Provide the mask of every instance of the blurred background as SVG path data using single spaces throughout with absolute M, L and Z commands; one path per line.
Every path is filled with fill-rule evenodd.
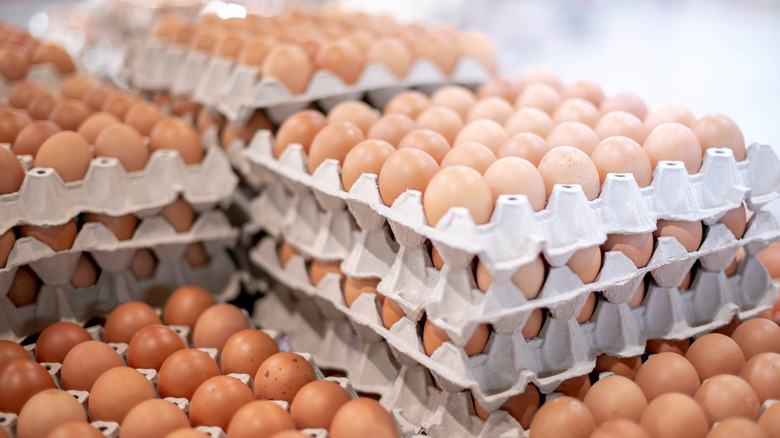
M 290 4 L 309 6 L 334 3 L 349 9 L 389 13 L 401 19 L 449 24 L 461 28 L 476 28 L 490 35 L 498 46 L 501 72 L 519 77 L 528 67 L 545 66 L 553 70 L 566 82 L 581 78 L 595 80 L 608 95 L 623 91 L 635 92 L 652 108 L 664 102 L 677 102 L 690 107 L 697 117 L 709 112 L 720 112 L 734 119 L 742 129 L 748 144 L 755 141 L 772 144 L 780 154 L 780 0 L 639 0 L 630 2 L 615 0 L 369 0 L 309 1 L 257 0 L 239 1 L 240 5 L 190 0 L 125 1 L 105 0 L 75 1 L 1 0 L 0 17 L 29 27 L 32 34 L 59 40 L 72 52 L 80 52 L 86 65 L 93 70 L 109 69 L 117 62 L 108 55 L 139 30 L 145 33 L 153 17 L 135 8 L 121 9 L 122 4 L 148 4 L 157 9 L 191 7 L 193 15 L 205 6 L 226 14 L 240 15 L 246 11 L 273 14 Z

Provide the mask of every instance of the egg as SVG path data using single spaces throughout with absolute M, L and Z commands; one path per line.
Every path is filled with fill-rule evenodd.
M 514 102 L 520 87 L 518 81 L 513 77 L 502 75 L 494 75 L 487 78 L 484 82 L 477 86 L 476 93 L 477 98 L 481 99 L 489 97 L 497 97 L 508 102 Z
M 459 35 L 458 42 L 459 46 L 459 50 L 462 56 L 467 56 L 476 59 L 487 72 L 495 72 L 498 54 L 490 38 L 484 33 L 477 31 L 465 31 Z
M 25 177 L 25 172 L 15 154 L 5 147 L 0 147 L 0 171 L 3 175 L 3 179 L 0 182 L 0 195 L 16 192 L 21 186 Z
M 358 80 L 366 62 L 366 58 L 363 52 L 354 44 L 345 40 L 337 40 L 324 43 L 319 49 L 314 59 L 314 65 L 317 70 L 322 69 L 329 70 L 337 75 L 347 84 L 353 84 Z
M 67 99 L 83 99 L 85 94 L 98 86 L 98 83 L 92 78 L 87 76 L 71 75 L 64 80 L 60 88 L 60 92 L 63 97 Z
M 429 129 L 439 133 L 452 145 L 459 132 L 463 129 L 464 125 L 462 120 L 458 113 L 451 109 L 446 107 L 439 106 L 426 109 L 419 113 L 415 121 L 419 129 Z
M 12 360 L 17 359 L 23 359 L 30 360 L 30 354 L 19 344 L 10 340 L 0 339 L 0 368 L 6 363 Z
M 198 112 L 195 124 L 198 130 L 201 134 L 212 127 L 218 131 L 225 125 L 225 117 L 207 107 L 203 107 Z
M 669 393 L 661 395 L 650 402 L 641 417 L 639 424 L 649 432 L 651 436 L 669 438 L 704 438 L 709 428 L 706 416 L 700 406 L 688 395 L 677 393 Z
M 156 124 L 165 118 L 165 115 L 157 105 L 149 102 L 139 101 L 131 106 L 128 110 L 123 119 L 125 123 L 133 127 L 144 137 L 151 135 L 152 131 Z
M 265 58 L 268 54 L 272 46 L 267 39 L 260 37 L 246 42 L 241 51 L 237 56 L 237 63 L 241 65 L 256 67 L 261 66 Z
M 329 428 L 334 416 L 341 406 L 351 400 L 349 393 L 337 383 L 326 380 L 316 380 L 308 383 L 299 390 L 292 402 L 290 408 L 290 413 L 298 429 L 304 429 Z
M 100 429 L 99 429 L 87 422 L 72 421 L 63 423 L 51 430 L 46 436 L 46 438 L 103 438 L 104 436 Z
M 526 431 L 530 426 L 533 417 L 538 410 L 540 403 L 540 394 L 538 389 L 532 384 L 528 384 L 523 393 L 509 397 L 499 409 L 508 412 Z M 487 422 L 490 414 L 481 407 L 479 403 L 475 400 L 475 409 L 478 416 Z
M 321 163 L 327 159 L 337 159 L 341 165 L 347 154 L 354 146 L 363 141 L 365 137 L 359 127 L 349 122 L 341 121 L 331 123 L 326 126 L 314 137 L 309 153 L 309 162 L 308 164 L 309 172 L 313 174 L 316 169 Z
M 130 301 L 119 305 L 112 310 L 105 322 L 105 338 L 106 342 L 120 342 L 129 343 L 134 335 L 141 329 L 148 326 L 156 324 L 161 324 L 162 322 L 152 307 L 145 303 L 136 301 Z
M 83 219 L 85 223 L 94 222 L 99 222 L 106 226 L 117 238 L 119 240 L 127 240 L 131 239 L 138 223 L 138 219 L 133 214 L 129 214 L 120 216 L 112 216 L 104 214 L 90 213 L 83 213 Z
M 736 239 L 740 239 L 743 237 L 746 227 L 747 217 L 747 213 L 744 205 L 728 211 L 718 220 L 718 222 L 726 225 Z
M 591 128 L 586 125 L 579 122 L 563 122 L 553 128 L 547 136 L 546 141 L 550 148 L 554 148 L 560 146 L 572 146 L 577 148 L 589 155 L 592 153 L 599 143 L 599 138 Z
M 559 90 L 562 86 L 561 80 L 557 76 L 553 70 L 543 66 L 534 66 L 527 70 L 521 79 L 524 84 L 539 83 L 544 83 L 556 90 Z
M 14 143 L 16 138 L 23 128 L 32 123 L 33 119 L 28 114 L 21 110 L 14 108 L 4 108 L 0 110 L 0 143 Z
M 653 249 L 653 234 L 649 232 L 647 233 L 619 234 L 609 234 L 607 240 L 602 246 L 604 252 L 613 251 L 620 251 L 634 263 L 637 268 L 642 268 L 646 266 L 650 259 Z
M 691 343 L 689 338 L 679 340 L 669 340 L 659 339 L 649 340 L 647 343 L 646 350 L 648 354 L 656 354 L 664 352 L 670 352 L 684 356 Z
M 445 342 L 452 341 L 444 330 L 436 326 L 428 320 L 426 320 L 423 332 L 423 344 L 427 355 L 430 356 Z M 490 331 L 487 325 L 483 324 L 479 324 L 463 347 L 463 349 L 468 356 L 480 354 L 483 352 L 489 338 Z
M 589 101 L 584 99 L 574 97 L 570 97 L 563 100 L 556 106 L 552 113 L 553 122 L 556 124 L 573 121 L 582 123 L 590 127 L 594 127 L 599 120 L 600 114 L 595 105 Z
M 212 377 L 220 375 L 220 371 L 216 361 L 203 351 L 193 348 L 188 348 L 174 352 L 165 360 L 160 368 L 158 376 L 158 390 L 161 398 L 173 397 L 190 399 L 199 385 Z
M 82 100 L 94 111 L 101 111 L 104 103 L 117 94 L 117 90 L 109 84 L 102 84 L 88 91 L 82 96 Z
M 330 426 L 329 433 L 330 438 L 354 438 L 370 436 L 377 438 L 398 438 L 398 429 L 392 416 L 375 400 L 365 397 L 360 397 L 343 404 L 336 413 Z
M 448 85 L 438 89 L 430 96 L 430 107 L 440 106 L 450 108 L 459 115 L 461 119 L 465 119 L 468 113 L 476 103 L 476 98 L 473 92 L 464 87 L 455 85 Z
M 731 119 L 725 115 L 714 113 L 710 113 L 690 124 L 690 128 L 696 136 L 701 146 L 703 154 L 708 148 L 728 148 L 732 150 L 735 159 L 738 161 L 744 160 L 746 156 L 745 143 L 744 137 L 738 125 Z
M 300 94 L 305 91 L 314 68 L 310 60 L 307 52 L 299 46 L 291 44 L 281 44 L 273 47 L 264 59 L 261 69 L 265 77 L 273 77 L 287 87 L 292 94 Z
M 398 146 L 403 138 L 415 130 L 416 126 L 415 122 L 410 118 L 402 114 L 389 114 L 380 118 L 373 123 L 366 134 L 366 139 L 376 139 L 385 141 L 394 147 Z
M 780 353 L 780 327 L 770 320 L 762 318 L 755 318 L 742 322 L 732 333 L 731 338 L 738 344 L 744 355 L 747 361 L 758 354 L 766 352 Z
M 245 329 L 233 334 L 224 345 L 220 361 L 223 374 L 237 373 L 248 374 L 253 377 L 260 366 L 268 357 L 279 352 L 278 346 L 270 336 L 260 330 L 250 329 Z
M 402 114 L 414 120 L 428 107 L 430 100 L 426 95 L 419 91 L 413 90 L 407 90 L 399 93 L 390 99 L 385 106 L 383 110 L 383 115 L 394 114 Z
M 536 82 L 526 85 L 514 101 L 514 107 L 517 109 L 528 107 L 536 108 L 550 115 L 561 102 L 561 98 L 556 89 L 545 83 Z
M 20 307 L 34 303 L 37 297 L 41 284 L 40 280 L 31 269 L 26 266 L 22 266 L 16 270 L 10 285 L 6 293 L 7 297 L 15 307 Z
M 612 356 L 608 354 L 601 354 L 596 359 L 596 363 L 594 369 L 596 373 L 609 372 L 633 380 L 635 377 L 639 368 L 642 364 L 642 357 L 640 356 L 627 357 L 625 358 Z
M 14 234 L 13 229 L 7 229 L 4 233 L 0 234 L 0 268 L 5 267 L 7 260 L 11 250 L 15 244 L 16 239 Z
M 627 137 L 641 145 L 645 140 L 649 131 L 640 119 L 630 113 L 623 111 L 612 111 L 603 115 L 598 121 L 593 128 L 600 140 L 615 136 Z
M 221 351 L 226 341 L 235 333 L 241 330 L 249 328 L 249 321 L 240 308 L 235 305 L 224 303 L 211 306 L 204 311 L 197 320 L 193 332 L 193 346 L 197 348 L 215 348 Z
M 59 46 L 52 44 L 39 44 L 32 54 L 32 63 L 37 64 L 52 63 L 61 74 L 73 73 L 75 70 L 75 64 L 66 50 Z
M 505 141 L 498 149 L 497 158 L 500 159 L 507 157 L 516 157 L 524 159 L 531 163 L 532 165 L 537 166 L 545 154 L 551 149 L 547 144 L 545 140 L 537 135 L 529 132 L 525 132 L 514 135 Z
M 575 320 L 579 323 L 582 324 L 588 321 L 591 317 L 596 306 L 597 298 L 596 293 L 591 292 L 588 295 L 584 304 Z
M 267 358 L 258 369 L 254 381 L 254 394 L 257 399 L 268 400 L 281 400 L 291 403 L 300 389 L 308 383 L 317 379 L 314 369 L 304 357 L 292 352 L 279 352 Z
M 67 390 L 73 390 L 90 391 L 94 383 L 102 373 L 112 368 L 124 366 L 122 359 L 112 347 L 105 343 L 98 341 L 91 340 L 79 343 L 69 351 L 62 363 L 61 378 L 62 387 Z
M 273 124 L 267 118 L 264 111 L 257 109 L 252 115 L 248 121 L 244 125 L 240 127 L 232 122 L 227 123 L 223 130 L 222 137 L 221 137 L 223 148 L 227 149 L 237 140 L 242 140 L 244 146 L 248 145 L 258 130 L 268 130 L 273 132 L 274 128 Z
M 429 59 L 447 76 L 453 73 L 460 56 L 460 49 L 453 40 L 440 34 L 430 33 L 418 40 L 415 48 L 417 57 Z
M 360 129 L 365 136 L 372 126 L 379 118 L 376 112 L 366 103 L 359 101 L 345 101 L 338 104 L 330 110 L 327 116 L 327 120 L 329 124 L 337 122 L 348 122 L 352 123 Z
M 77 133 L 72 131 L 61 131 L 52 135 L 41 145 L 35 158 L 35 167 L 48 167 L 53 168 L 64 182 L 76 181 L 84 178 L 89 167 L 93 157 L 92 152 L 86 140 Z
M 618 419 L 604 422 L 596 428 L 590 436 L 590 438 L 621 438 L 625 437 L 642 438 L 651 438 L 649 433 L 635 422 L 623 419 Z
M 196 217 L 196 214 L 193 208 L 180 196 L 173 202 L 167 205 L 161 210 L 160 215 L 168 221 L 177 233 L 183 233 L 190 229 Z
M 390 330 L 392 326 L 406 316 L 405 312 L 396 301 L 393 300 L 386 296 L 383 302 L 382 313 L 382 318 L 383 324 L 386 329 Z
M 679 354 L 670 352 L 661 352 L 648 358 L 638 371 L 634 381 L 642 390 L 649 402 L 666 393 L 676 392 L 692 396 L 698 388 L 700 383 L 696 368 L 684 357 Z
M 703 382 L 694 395 L 694 399 L 703 409 L 711 426 L 716 422 L 735 417 L 745 418 L 755 422 L 759 418 L 760 406 L 758 397 L 749 384 L 737 376 L 726 374 L 721 374 L 712 377 Z
M 136 172 L 144 169 L 149 159 L 149 152 L 143 138 L 137 130 L 129 125 L 121 123 L 114 123 L 103 128 L 94 143 L 94 152 L 96 156 L 112 157 L 116 157 L 127 172 Z
M 647 132 L 651 131 L 661 124 L 672 122 L 679 123 L 689 127 L 697 120 L 692 112 L 686 107 L 680 104 L 672 103 L 667 103 L 659 106 L 648 112 L 644 119 L 643 123 Z
M 381 64 L 388 68 L 398 79 L 404 78 L 411 66 L 413 61 L 413 56 L 408 46 L 398 39 L 390 37 L 386 37 L 375 40 L 371 42 L 366 53 L 366 64 Z
M 49 121 L 35 121 L 26 126 L 20 131 L 15 140 L 13 146 L 13 152 L 17 155 L 36 155 L 41 145 L 50 137 L 62 129 L 56 123 Z
M 515 112 L 514 108 L 505 100 L 499 97 L 480 98 L 478 102 L 474 104 L 468 112 L 464 121 L 468 123 L 479 120 L 491 120 L 503 126 L 506 122 Z
M 131 261 L 129 268 L 130 272 L 139 280 L 151 277 L 154 273 L 157 262 L 156 258 L 152 252 L 146 248 L 142 248 L 137 250 Z
M 363 173 L 366 173 L 378 175 L 383 165 L 387 159 L 396 149 L 390 144 L 381 140 L 365 140 L 352 148 L 347 154 L 344 160 L 342 174 L 342 182 L 345 190 L 349 191 L 352 186 Z
M 501 125 L 491 120 L 477 120 L 466 125 L 458 134 L 453 143 L 453 147 L 460 144 L 474 142 L 479 143 L 487 147 L 496 155 L 501 145 L 508 141 L 508 136 Z
M 489 148 L 482 144 L 474 142 L 468 142 L 456 145 L 445 155 L 441 162 L 442 169 L 454 166 L 463 166 L 471 168 L 482 174 L 496 161 L 496 156 Z
M 539 211 L 545 207 L 545 186 L 541 175 L 534 165 L 528 161 L 521 158 L 508 156 L 495 161 L 486 169 L 483 176 L 489 187 L 493 196 L 493 202 L 496 203 L 500 195 L 525 195 L 534 211 Z
M 163 312 L 163 322 L 167 325 L 185 325 L 193 329 L 198 318 L 205 310 L 215 304 L 214 297 L 207 290 L 195 285 L 186 285 L 178 288 L 170 295 L 166 302 Z
M 612 111 L 625 111 L 633 114 L 640 119 L 644 119 L 649 110 L 643 100 L 636 95 L 631 93 L 619 93 L 602 100 L 599 109 L 603 115 Z
M 761 414 L 757 422 L 757 423 L 769 437 L 776 437 L 780 429 L 780 404 L 776 403 L 766 408 Z
M 767 400 L 775 400 L 780 399 L 780 373 L 777 372 L 780 367 L 780 354 L 768 352 L 755 355 L 746 362 L 739 372 L 739 377 L 748 382 L 756 393 L 762 405 Z
M 28 237 L 32 237 L 48 246 L 56 252 L 63 251 L 70 248 L 75 240 L 77 233 L 77 227 L 74 221 L 72 220 L 61 225 L 49 226 L 48 227 L 42 226 L 23 225 L 18 227 L 17 231 L 20 238 Z
M 192 427 L 203 426 L 216 426 L 226 431 L 234 414 L 243 406 L 255 400 L 251 389 L 243 382 L 235 378 L 227 376 L 215 376 L 202 383 L 192 395 L 189 414 Z
M 654 237 L 668 236 L 673 237 L 689 252 L 697 251 L 702 241 L 703 229 L 702 223 L 698 221 L 682 221 L 666 220 L 662 219 L 657 222 L 657 227 L 653 234 Z
M 537 257 L 532 261 L 520 267 L 512 274 L 511 279 L 512 283 L 519 289 L 527 299 L 533 299 L 538 295 L 544 282 L 545 274 L 545 266 L 541 257 Z M 493 279 L 485 265 L 481 262 L 479 262 L 476 269 L 476 278 L 478 288 L 484 292 L 486 292 L 492 283 Z
M 514 112 L 506 121 L 504 125 L 505 130 L 510 137 L 523 133 L 530 133 L 542 137 L 546 137 L 554 127 L 554 123 L 548 114 L 541 110 L 531 107 L 523 107 Z
M 91 336 L 81 325 L 66 321 L 60 321 L 47 326 L 40 334 L 37 340 L 36 347 L 36 360 L 40 362 L 56 362 L 61 363 L 71 349 L 79 343 L 92 340 Z
M 181 337 L 173 330 L 165 325 L 155 324 L 141 328 L 132 338 L 129 343 L 127 354 L 127 362 L 129 366 L 135 368 L 154 369 L 158 371 L 166 359 L 176 351 L 186 348 L 185 344 Z
M 624 376 L 613 375 L 602 379 L 593 384 L 585 396 L 583 402 L 590 410 L 593 415 L 597 425 L 616 419 L 626 419 L 638 422 L 642 413 L 647 406 L 647 401 L 642 391 L 636 383 Z
M 344 286 L 344 296 L 346 305 L 350 307 L 359 296 L 364 293 L 375 294 L 381 304 L 384 298 L 377 290 L 377 286 L 379 279 L 374 278 L 358 279 L 353 277 L 347 276 Z
M 600 191 L 600 182 L 597 169 L 586 153 L 579 149 L 571 146 L 559 146 L 552 149 L 543 157 L 538 166 L 539 171 L 545 183 L 546 196 L 549 197 L 555 184 L 579 184 L 588 200 L 597 198 Z
M 643 147 L 649 158 L 653 169 L 657 166 L 658 162 L 663 160 L 672 161 L 681 161 L 690 175 L 698 172 L 702 162 L 702 150 L 699 141 L 693 132 L 687 126 L 673 122 L 660 125 L 650 132 L 644 142 Z
M 257 400 L 246 404 L 236 411 L 227 428 L 227 435 L 232 438 L 270 438 L 281 431 L 292 430 L 296 429 L 295 423 L 289 412 L 277 404 L 266 400 Z
M 120 438 L 164 438 L 168 433 L 181 428 L 190 426 L 190 422 L 185 413 L 179 407 L 172 403 L 161 399 L 152 399 L 141 402 L 128 412 L 120 427 Z
M 192 164 L 199 163 L 203 157 L 203 151 L 199 134 L 195 128 L 184 120 L 179 118 L 169 117 L 158 122 L 154 127 L 149 137 L 149 148 L 151 152 L 162 149 L 173 149 L 178 151 L 185 164 Z
M 126 114 L 133 105 L 134 103 L 138 101 L 137 97 L 126 93 L 117 93 L 117 94 L 107 99 L 106 100 L 101 108 L 101 111 L 113 114 L 120 118 L 124 118 Z
M 602 140 L 591 153 L 590 157 L 599 172 L 599 178 L 602 185 L 606 179 L 608 173 L 631 173 L 640 188 L 646 187 L 650 184 L 652 177 L 652 170 L 650 161 L 644 149 L 636 142 L 630 138 L 619 136 L 613 136 Z
M 278 158 L 289 145 L 295 143 L 302 145 L 307 154 L 315 137 L 328 123 L 326 117 L 318 111 L 314 110 L 304 110 L 296 113 L 285 120 L 279 128 L 276 134 L 275 147 L 275 156 Z
M 242 51 L 246 43 L 245 39 L 238 35 L 232 34 L 228 34 L 217 43 L 213 50 L 213 54 L 218 57 L 231 58 L 238 56 Z
M 310 273 L 311 281 L 314 286 L 317 286 L 324 276 L 331 273 L 339 274 L 343 283 L 344 276 L 340 268 L 341 261 L 326 261 L 318 259 L 312 259 L 310 266 Z
M 599 85 L 592 81 L 580 79 L 565 85 L 560 90 L 560 94 L 562 99 L 574 98 L 578 98 L 586 100 L 590 102 L 594 105 L 598 106 L 604 98 L 604 94 Z
M 28 58 L 22 50 L 7 44 L 0 50 L 0 74 L 8 81 L 16 81 L 24 78 L 27 74 L 30 64 Z
M 468 167 L 457 165 L 447 168 L 443 168 L 432 177 L 423 194 L 423 205 L 427 221 L 431 226 L 435 226 L 451 207 L 463 207 L 467 209 L 476 224 L 483 224 L 489 221 L 493 210 L 492 195 L 489 187 L 480 173 Z
M 437 164 L 440 164 L 445 156 L 451 149 L 450 145 L 446 138 L 439 133 L 429 129 L 415 129 L 403 137 L 397 145 L 397 149 L 411 148 L 418 149 L 426 153 L 435 160 Z
M 10 106 L 14 108 L 24 109 L 29 105 L 30 101 L 44 90 L 43 86 L 37 82 L 25 80 L 20 80 L 12 87 L 7 97 L 7 101 Z
M 745 438 L 768 438 L 767 432 L 754 422 L 743 418 L 729 418 L 715 425 L 706 436 L 708 438 L 727 438 L 737 436 Z
M 596 427 L 595 419 L 587 407 L 580 401 L 572 397 L 562 396 L 546 402 L 540 407 L 530 424 L 529 438 L 551 438 L 556 437 L 587 438 Z
M 128 413 L 141 402 L 155 398 L 155 391 L 150 381 L 141 373 L 135 369 L 123 366 L 118 366 L 103 372 L 94 383 L 90 392 L 89 403 L 89 413 L 91 421 L 112 421 L 121 424 Z
M 47 389 L 54 389 L 55 385 L 52 377 L 42 365 L 34 361 L 33 362 L 27 354 L 27 358 L 9 360 L 0 367 L 0 411 L 19 414 L 26 402 L 37 393 Z
M 68 392 L 57 389 L 48 389 L 38 393 L 26 402 L 19 415 L 16 427 L 16 437 L 21 438 L 32 438 L 45 437 L 51 431 L 61 424 L 73 421 L 87 423 L 86 412 L 80 403 Z
M 87 253 L 82 253 L 78 260 L 70 280 L 71 285 L 75 288 L 85 288 L 93 285 L 96 283 L 98 275 L 98 269 L 95 264 Z

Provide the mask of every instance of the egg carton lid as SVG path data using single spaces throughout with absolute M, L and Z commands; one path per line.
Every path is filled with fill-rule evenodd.
M 32 162 L 30 157 L 20 159 L 28 168 L 22 187 L 16 192 L 0 196 L 0 232 L 19 224 L 46 226 L 61 224 L 82 212 L 102 213 L 116 216 L 158 209 L 173 202 L 181 194 L 187 202 L 196 206 L 211 206 L 230 197 L 239 179 L 233 172 L 225 151 L 217 145 L 208 146 L 206 155 L 200 164 L 185 165 L 177 150 L 161 150 L 153 152 L 144 170 L 127 173 L 117 158 L 101 157 L 93 159 L 83 180 L 64 183 L 53 168 L 29 168 Z
M 16 268 L 13 268 L 8 277 L 3 277 L 0 298 L 0 338 L 20 342 L 28 336 L 39 332 L 52 323 L 60 321 L 70 321 L 82 324 L 95 316 L 107 316 L 113 308 L 121 303 L 129 301 L 149 301 L 154 299 L 155 291 L 164 290 L 171 291 L 183 284 L 196 284 L 214 294 L 217 302 L 224 302 L 236 297 L 241 289 L 240 277 L 231 258 L 224 247 L 205 247 L 210 261 L 204 266 L 193 268 L 184 258 L 172 259 L 160 259 L 153 275 L 147 278 L 138 280 L 128 268 L 118 272 L 103 270 L 93 286 L 76 289 L 69 284 L 57 286 L 42 285 L 34 303 L 17 308 L 6 296 L 8 285 Z

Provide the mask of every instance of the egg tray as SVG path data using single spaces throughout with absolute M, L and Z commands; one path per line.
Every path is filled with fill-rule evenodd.
M 382 107 L 395 94 L 411 87 L 424 88 L 435 88 L 447 84 L 476 85 L 484 82 L 490 75 L 477 60 L 462 56 L 451 74 L 447 75 L 434 63 L 427 58 L 415 60 L 404 78 L 399 79 L 385 66 L 379 63 L 367 63 L 355 83 L 347 84 L 338 76 L 329 70 L 322 69 L 314 71 L 304 92 L 299 94 L 292 93 L 284 84 L 275 78 L 260 76 L 259 67 L 239 65 L 231 58 L 217 57 L 204 52 L 152 40 L 134 42 L 129 45 L 125 63 L 124 75 L 129 83 L 141 89 L 167 91 L 176 96 L 192 96 L 196 101 L 216 109 L 232 121 L 244 123 L 256 109 L 264 109 L 270 120 L 279 125 L 292 113 L 308 107 L 315 102 L 326 110 L 345 100 L 361 100 L 365 95 L 374 107 Z
M 567 267 L 552 269 L 541 294 L 550 315 L 536 338 L 526 340 L 520 332 L 530 313 L 530 309 L 490 321 L 494 330 L 483 354 L 468 357 L 461 347 L 472 333 L 466 330 L 459 339 L 457 330 L 448 330 L 447 321 L 428 315 L 437 325 L 442 325 L 453 340 L 428 357 L 421 343 L 419 321 L 421 314 L 406 316 L 387 331 L 382 322 L 381 309 L 373 294 L 361 294 L 349 308 L 345 304 L 338 275 L 328 273 L 316 287 L 309 283 L 304 259 L 299 255 L 293 256 L 284 268 L 280 264 L 274 239 L 266 236 L 250 252 L 250 259 L 278 281 L 313 298 L 325 315 L 346 314 L 358 333 L 369 343 L 385 339 L 399 363 L 410 366 L 420 364 L 431 370 L 440 386 L 447 391 L 471 390 L 484 408 L 493 411 L 511 396 L 522 392 L 528 382 L 532 382 L 543 391 L 549 391 L 568 378 L 588 373 L 594 367 L 596 356 L 603 353 L 624 357 L 641 354 L 648 338 L 680 339 L 693 336 L 726 324 L 736 315 L 740 318 L 749 318 L 771 307 L 777 296 L 777 287 L 755 255 L 766 243 L 763 234 L 753 239 L 748 234 L 740 241 L 732 241 L 719 249 L 722 261 L 718 271 L 708 271 L 704 257 L 697 275 L 689 290 L 678 291 L 676 287 L 701 253 L 714 254 L 707 250 L 666 259 L 664 275 L 651 274 L 654 278 L 642 304 L 632 310 L 627 304 L 646 270 L 637 270 L 621 253 L 608 252 L 601 277 L 609 273 L 615 260 L 625 260 L 634 270 L 611 288 L 598 286 L 608 284 L 599 279 L 584 289 Z M 416 291 L 422 295 L 435 296 L 444 284 L 474 285 L 471 270 L 461 269 L 460 275 L 445 265 L 437 285 L 418 282 Z M 591 290 L 599 290 L 603 298 L 598 304 L 590 321 L 580 325 L 575 320 Z M 469 313 L 481 310 L 456 296 L 448 296 L 444 301 L 453 315 L 468 319 Z M 729 277 L 722 271 L 735 256 L 736 244 L 745 244 L 747 254 L 739 264 L 735 276 Z M 430 273 L 437 272 L 418 259 L 417 270 L 400 274 L 413 279 L 421 269 Z M 394 287 L 386 278 L 379 283 L 378 289 L 392 299 Z M 497 285 L 484 294 L 469 287 L 472 297 L 482 296 L 486 302 L 496 290 Z M 761 211 L 757 213 L 748 230 L 757 230 L 757 219 L 770 213 Z M 672 238 L 662 238 L 672 248 L 681 246 Z M 719 236 L 709 233 L 708 241 Z M 559 290 L 576 292 L 555 294 Z M 773 229 L 775 239 L 780 228 Z
M 70 74 L 64 75 L 50 62 L 45 64 L 34 64 L 29 67 L 26 77 L 18 81 L 8 81 L 4 75 L 0 74 L 0 99 L 7 100 L 13 87 L 22 80 L 27 81 L 34 81 L 43 85 L 51 91 L 59 90 L 63 81 Z M 79 74 L 78 71 L 73 74 Z
M 27 337 L 44 329 L 47 325 L 59 321 L 85 322 L 96 316 L 105 316 L 120 303 L 128 301 L 156 301 L 183 284 L 196 284 L 211 292 L 217 301 L 225 301 L 235 298 L 241 289 L 240 273 L 236 271 L 234 263 L 224 246 L 205 242 L 204 246 L 209 259 L 208 264 L 193 268 L 183 256 L 186 246 L 177 244 L 156 246 L 151 249 L 158 261 L 154 274 L 150 277 L 138 280 L 128 268 L 135 251 L 91 252 L 92 257 L 102 270 L 94 286 L 75 289 L 69 282 L 80 252 L 70 252 L 55 256 L 40 263 L 30 263 L 30 268 L 43 280 L 34 303 L 17 307 L 8 299 L 6 292 L 18 268 L 4 269 L 0 276 L 0 338 L 19 342 Z
M 0 196 L 0 233 L 16 225 L 25 224 L 44 226 L 62 224 L 82 212 L 102 213 L 117 216 L 133 213 L 142 216 L 155 214 L 163 207 L 174 201 L 180 195 L 197 209 L 208 209 L 230 197 L 238 182 L 238 178 L 233 172 L 225 151 L 217 145 L 210 145 L 201 164 L 185 165 L 177 150 L 159 150 L 152 153 L 144 170 L 127 173 L 117 158 L 101 157 L 93 159 L 83 180 L 64 183 L 53 168 L 32 168 L 32 156 L 19 156 L 27 175 L 17 192 Z

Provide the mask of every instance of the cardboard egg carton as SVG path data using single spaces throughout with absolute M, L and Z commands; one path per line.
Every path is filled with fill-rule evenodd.
M 50 62 L 45 64 L 35 64 L 30 66 L 25 77 L 21 80 L 30 81 L 34 81 L 43 85 L 51 91 L 59 91 L 62 83 L 70 74 L 63 74 Z M 7 100 L 11 90 L 20 81 L 8 81 L 4 75 L 0 74 L 0 99 Z M 79 69 L 77 65 L 77 70 L 74 74 L 79 74 Z
M 32 156 L 21 156 L 20 160 L 27 171 L 21 188 L 16 192 L 0 196 L 0 233 L 18 224 L 27 224 L 43 226 L 62 224 L 82 212 L 102 213 L 117 216 L 132 213 L 142 216 L 154 214 L 181 195 L 197 209 L 207 209 L 230 197 L 239 180 L 232 170 L 229 159 L 221 147 L 212 144 L 207 150 L 202 162 L 186 166 L 176 150 L 161 150 L 153 152 L 144 170 L 128 174 L 117 158 L 101 157 L 93 159 L 83 180 L 65 183 L 52 168 L 32 168 Z
M 333 72 L 323 69 L 314 71 L 304 93 L 294 94 L 279 79 L 261 76 L 258 68 L 236 64 L 235 59 L 213 56 L 204 52 L 151 40 L 134 42 L 128 51 L 124 75 L 131 84 L 145 90 L 166 90 L 177 96 L 191 96 L 202 104 L 216 108 L 229 119 L 235 121 L 246 121 L 256 109 L 264 108 L 270 120 L 278 125 L 293 113 L 316 103 L 327 110 L 343 100 L 361 100 L 365 95 L 374 107 L 382 107 L 392 96 L 405 89 L 435 87 L 447 84 L 475 85 L 484 82 L 490 75 L 474 58 L 462 57 L 451 74 L 447 75 L 429 59 L 417 59 L 412 65 L 404 78 L 398 79 L 385 65 L 378 63 L 367 63 L 355 83 L 347 84 Z

